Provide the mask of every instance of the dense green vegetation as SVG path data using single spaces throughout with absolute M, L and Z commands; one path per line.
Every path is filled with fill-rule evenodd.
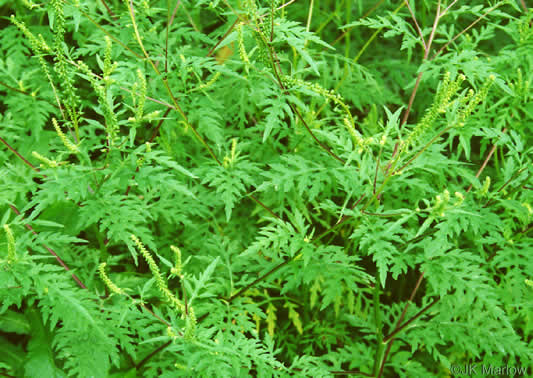
M 340 375 L 423 377 L 459 375 L 458 367 L 522 368 L 531 375 L 533 342 L 532 140 L 533 136 L 533 14 L 524 1 L 378 1 L 356 0 L 264 1 L 248 0 L 118 1 L 54 0 L 42 2 L 0 0 L 0 350 L 0 375 L 22 377 L 196 377 L 293 376 L 322 377 Z

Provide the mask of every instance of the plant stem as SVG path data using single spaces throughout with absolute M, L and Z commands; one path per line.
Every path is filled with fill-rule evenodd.
M 348 31 L 345 35 L 345 58 L 346 60 L 344 68 L 345 71 L 345 75 L 347 75 L 348 66 L 348 62 L 347 61 L 350 55 L 350 34 Z M 347 4 L 346 8 L 345 21 L 346 24 L 349 24 L 351 19 L 352 7 L 352 0 L 346 0 Z
M 376 353 L 374 359 L 374 364 L 373 371 L 374 375 L 377 375 L 380 364 L 383 354 L 384 347 L 383 338 L 382 325 L 380 303 L 380 283 L 379 272 L 377 269 L 376 274 L 374 290 L 373 298 L 374 314 L 374 319 L 376 330 Z

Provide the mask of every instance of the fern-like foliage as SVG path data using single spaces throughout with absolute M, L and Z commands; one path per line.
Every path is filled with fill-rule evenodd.
M 13 2 L 0 0 L 0 375 L 19 377 L 208 377 L 453 376 L 477 365 L 477 371 L 532 375 L 532 235 L 533 15 L 524 2 L 410 2 L 231 0 L 165 2 L 161 0 Z

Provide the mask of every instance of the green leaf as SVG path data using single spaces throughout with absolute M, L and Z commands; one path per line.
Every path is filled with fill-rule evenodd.
M 67 376 L 57 367 L 53 357 L 52 336 L 43 325 L 37 311 L 29 311 L 28 315 L 31 325 L 31 338 L 27 347 L 28 352 L 24 366 L 25 377 L 43 377 L 62 378 Z
M 28 334 L 30 331 L 30 325 L 24 314 L 10 310 L 0 315 L 0 329 L 5 332 L 11 333 L 24 334 Z

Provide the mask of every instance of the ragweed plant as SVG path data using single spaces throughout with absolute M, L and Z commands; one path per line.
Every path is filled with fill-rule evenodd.
M 457 366 L 486 366 L 531 376 L 532 220 L 532 13 L 523 2 L 417 2 L 206 0 L 169 2 L 138 0 L 111 1 L 55 0 L 47 3 L 11 2 L 0 6 L 0 198 L 2 230 L 0 240 L 0 373 L 7 376 L 188 377 L 328 377 L 333 376 L 424 377 L 453 375 Z

